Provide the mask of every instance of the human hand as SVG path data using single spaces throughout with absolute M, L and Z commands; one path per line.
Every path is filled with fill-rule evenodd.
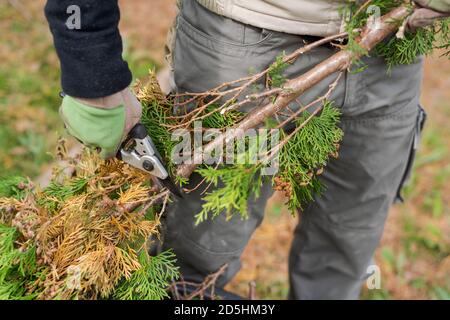
M 100 156 L 104 159 L 114 158 L 128 134 L 141 119 L 142 111 L 142 106 L 130 89 L 128 88 L 115 94 L 103 98 L 91 99 L 76 98 L 68 96 L 64 97 L 63 102 L 60 108 L 60 115 L 64 122 L 68 133 L 76 138 L 85 145 L 96 149 L 100 152 Z

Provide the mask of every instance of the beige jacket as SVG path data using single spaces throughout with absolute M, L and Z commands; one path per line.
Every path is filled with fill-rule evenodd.
M 344 24 L 343 13 L 347 0 L 196 0 L 202 5 L 212 11 L 235 20 L 258 27 L 277 31 L 304 35 L 325 36 L 335 34 L 343 30 Z

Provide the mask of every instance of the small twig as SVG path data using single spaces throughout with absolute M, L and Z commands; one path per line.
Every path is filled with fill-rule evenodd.
M 213 99 L 204 105 L 191 111 L 186 115 L 171 117 L 174 119 L 183 119 L 182 123 L 175 126 L 166 126 L 172 129 L 182 128 L 188 126 L 194 122 L 204 119 L 217 112 L 225 113 L 238 108 L 252 101 L 271 96 L 275 96 L 287 90 L 280 88 L 275 88 L 259 94 L 249 95 L 240 103 L 233 103 L 244 91 L 267 75 L 270 72 L 272 65 L 264 70 L 254 75 L 249 76 L 236 80 L 224 83 L 215 88 L 202 93 L 186 93 L 174 95 L 179 98 L 188 97 L 190 98 L 186 101 L 178 103 L 177 106 L 181 106 L 196 101 L 200 102 L 212 97 Z M 296 50 L 283 58 L 283 63 L 292 63 L 300 56 L 318 47 L 337 39 L 345 38 L 348 34 L 347 31 L 339 34 L 327 37 L 306 45 Z M 201 115 L 207 108 L 230 94 L 234 95 L 222 103 L 220 107 L 206 114 Z M 240 86 L 223 91 L 223 90 L 237 84 L 241 84 Z
M 141 201 L 135 202 L 135 203 L 124 206 L 124 209 L 128 212 L 132 212 L 134 211 L 141 206 L 143 206 L 141 212 L 145 214 L 146 211 L 151 207 L 156 204 L 163 198 L 170 196 L 170 191 L 166 190 L 163 191 L 156 195 Z
M 170 197 L 170 191 L 168 190 L 166 190 L 146 201 L 145 207 L 144 205 L 143 210 L 144 211 L 145 211 L 158 202 L 163 198 L 164 198 Z
M 174 282 L 170 287 L 171 292 L 178 291 L 178 287 L 182 285 L 184 289 L 185 287 L 185 292 L 184 296 L 180 297 L 179 292 L 176 296 L 181 300 L 193 300 L 197 298 L 203 299 L 207 290 L 210 289 L 210 296 L 214 301 L 215 290 L 215 286 L 219 277 L 224 274 L 225 271 L 228 267 L 228 265 L 224 265 L 216 272 L 206 277 L 204 281 L 200 284 L 191 282 L 187 282 L 183 280 L 182 281 Z M 187 285 L 197 289 L 190 294 L 186 295 L 187 290 L 186 289 Z
M 184 191 L 186 193 L 191 193 L 197 190 L 202 186 L 205 181 L 206 183 L 206 177 L 202 179 L 193 189 L 189 189 L 185 188 Z M 202 193 L 202 195 L 207 191 L 212 184 L 212 182 L 211 182 Z M 221 163 L 222 162 L 218 162 L 215 168 L 213 169 L 217 170 Z
M 264 159 L 258 163 L 266 163 L 272 160 L 281 149 L 289 142 L 291 138 L 295 135 L 303 128 L 323 109 L 323 105 L 318 108 L 300 125 L 281 142 L 275 147 L 264 154 Z M 292 121 L 302 113 L 313 106 L 330 98 L 329 97 L 335 89 L 341 78 L 344 72 L 340 72 L 335 80 L 329 86 L 329 90 L 322 96 L 313 101 L 309 104 L 300 109 L 289 117 L 282 123 L 278 125 L 276 129 L 280 129 L 287 125 L 288 123 Z
M 245 99 L 238 103 L 232 105 L 223 109 L 220 114 L 224 114 L 232 110 L 235 110 L 247 104 L 263 98 L 267 98 L 267 97 L 275 95 L 283 91 L 283 88 L 276 88 L 257 94 L 247 95 Z
M 295 135 L 309 123 L 318 113 L 322 111 L 323 107 L 324 106 L 321 106 L 318 108 L 300 125 L 281 142 L 276 146 L 263 155 L 264 157 L 263 159 L 259 161 L 259 164 L 262 164 L 267 163 L 273 159 L 284 146 L 288 143 L 289 143 L 290 139 Z
M 360 6 L 353 16 L 355 17 L 359 15 L 362 11 L 366 9 L 372 1 L 373 0 L 366 0 L 366 2 Z
M 249 300 L 256 300 L 256 283 L 255 281 L 251 281 L 249 284 Z
M 333 91 L 334 91 L 341 78 L 343 73 L 341 72 L 340 72 L 337 77 L 335 81 L 331 84 L 330 83 L 329 89 L 324 95 L 318 98 L 307 105 L 301 108 L 297 111 L 295 112 L 281 124 L 277 126 L 277 129 L 280 129 L 287 125 L 290 122 L 294 120 L 302 113 L 318 103 L 319 103 L 328 99 Z

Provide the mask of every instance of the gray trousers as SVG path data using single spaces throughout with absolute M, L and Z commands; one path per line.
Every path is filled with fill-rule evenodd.
M 321 179 L 326 188 L 325 193 L 309 204 L 301 214 L 301 222 L 296 229 L 289 259 L 290 299 L 357 299 L 363 282 L 369 275 L 367 271 L 380 240 L 389 208 L 398 197 L 402 186 L 409 174 L 423 123 L 424 114 L 419 105 L 420 86 L 422 77 L 422 59 L 411 65 L 395 67 L 388 75 L 383 59 L 373 56 L 362 59 L 367 67 L 362 73 L 347 72 L 338 85 L 332 98 L 343 113 L 341 124 L 345 134 L 339 158 L 331 160 Z M 179 92 L 202 92 L 224 82 L 247 76 L 250 70 L 261 70 L 268 67 L 283 50 L 288 54 L 304 44 L 304 37 L 251 27 L 217 15 L 201 7 L 194 1 L 184 1 L 178 20 L 173 56 L 175 83 Z M 174 249 L 184 277 L 198 282 L 225 264 L 230 265 L 217 284 L 224 287 L 240 269 L 240 257 L 252 234 L 263 220 L 266 202 L 272 194 L 271 185 L 265 185 L 260 197 L 249 203 L 250 219 L 242 221 L 239 216 L 228 221 L 223 217 L 194 226 L 194 215 L 200 211 L 202 204 L 200 190 L 173 204 L 168 216 L 164 247 Z M 302 57 L 286 70 L 288 78 L 298 76 L 337 51 L 329 47 L 321 47 Z M 304 104 L 327 91 L 328 85 L 336 79 L 332 76 L 300 98 Z M 194 175 L 191 183 L 194 187 L 200 178 Z

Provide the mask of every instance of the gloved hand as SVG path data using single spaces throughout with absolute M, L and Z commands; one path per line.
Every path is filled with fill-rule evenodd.
M 419 28 L 427 27 L 428 26 L 433 25 L 436 19 L 442 19 L 450 17 L 450 0 L 414 0 L 418 7 L 415 11 L 410 17 L 407 22 L 407 31 L 415 32 Z
M 100 156 L 104 159 L 109 159 L 115 157 L 123 142 L 126 138 L 128 134 L 141 119 L 142 111 L 142 107 L 140 103 L 129 88 L 107 97 L 94 99 L 84 99 L 65 96 L 62 104 L 60 108 L 60 115 L 64 122 L 68 133 L 76 138 L 85 145 L 89 147 L 95 148 L 100 151 Z

